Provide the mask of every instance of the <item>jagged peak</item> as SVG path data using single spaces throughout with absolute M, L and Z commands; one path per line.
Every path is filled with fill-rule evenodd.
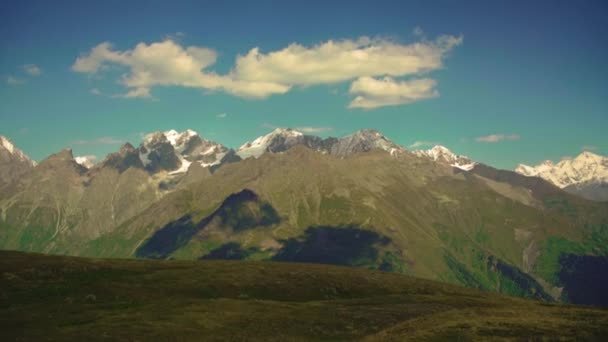
M 50 158 L 66 160 L 74 160 L 73 150 L 70 148 L 66 148 L 57 153 L 52 155 Z
M 29 164 L 36 167 L 37 163 L 27 156 L 23 151 L 16 147 L 14 143 L 8 137 L 0 135 L 0 147 L 2 147 L 11 155 L 21 161 Z
M 124 154 L 129 153 L 135 151 L 135 147 L 130 143 L 128 142 L 124 144 L 123 144 L 120 149 L 119 152 L 120 154 Z
M 442 145 L 436 145 L 430 149 L 426 150 L 417 150 L 412 153 L 418 156 L 430 158 L 434 161 L 439 161 L 444 162 L 450 165 L 450 166 L 458 168 L 462 170 L 469 171 L 473 169 L 477 164 L 468 157 L 463 155 L 459 155 L 453 152 L 448 148 Z

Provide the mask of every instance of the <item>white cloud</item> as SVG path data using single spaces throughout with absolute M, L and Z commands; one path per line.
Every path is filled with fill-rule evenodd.
M 520 139 L 520 136 L 516 134 L 504 135 L 506 134 L 491 134 L 493 135 L 484 136 L 476 138 L 477 143 L 478 142 L 489 143 L 494 143 L 505 140 L 516 140 Z
M 417 141 L 410 145 L 409 144 L 409 148 L 413 149 L 425 146 L 433 146 L 441 144 L 439 142 L 429 141 Z
M 120 97 L 152 98 L 152 88 L 160 86 L 176 86 L 202 89 L 208 92 L 219 91 L 246 98 L 265 98 L 272 95 L 288 93 L 295 86 L 307 86 L 337 83 L 356 80 L 351 89 L 357 89 L 365 80 L 369 84 L 373 77 L 388 77 L 383 80 L 393 80 L 389 78 L 424 74 L 441 68 L 448 53 L 455 47 L 461 44 L 464 38 L 446 35 L 431 41 L 420 36 L 417 42 L 406 44 L 383 38 L 373 39 L 362 37 L 355 40 L 330 40 L 316 45 L 306 46 L 294 43 L 282 49 L 264 53 L 257 46 L 243 55 L 238 55 L 231 71 L 224 75 L 208 70 L 216 63 L 218 54 L 214 49 L 197 46 L 183 46 L 171 37 L 159 42 L 137 44 L 134 48 L 121 51 L 113 48 L 109 42 L 102 43 L 92 48 L 89 52 L 78 57 L 72 66 L 73 71 L 95 76 L 112 66 L 119 66 L 127 70 L 118 81 L 127 89 Z M 378 97 L 353 101 L 351 107 L 373 108 L 379 105 L 408 103 L 418 99 L 436 96 L 436 91 L 431 90 L 429 94 L 404 94 L 390 99 Z M 392 81 L 405 92 L 405 87 L 412 91 L 432 81 L 427 79 L 408 81 Z M 357 95 L 364 98 L 366 89 L 362 89 L 363 93 Z
M 150 93 L 150 88 L 140 87 L 131 90 L 124 94 L 118 95 L 117 96 L 117 97 L 130 98 L 152 98 L 151 94 Z
M 305 126 L 301 127 L 296 127 L 295 130 L 303 133 L 310 134 L 316 134 L 328 132 L 333 130 L 333 127 L 323 126 L 325 127 L 318 127 Z
M 216 117 L 220 119 L 223 119 L 227 117 L 228 116 L 227 113 L 219 113 L 221 114 L 217 114 Z
M 464 41 L 462 37 L 442 36 L 434 41 L 423 41 L 410 44 L 402 44 L 385 39 L 372 39 L 365 37 L 354 40 L 329 41 L 309 47 L 294 43 L 281 50 L 270 52 L 266 54 L 262 53 L 259 48 L 251 49 L 246 55 L 237 57 L 235 68 L 233 72 L 238 79 L 250 81 L 257 81 L 274 82 L 287 85 L 309 85 L 334 83 L 346 81 L 365 76 L 401 76 L 425 73 L 441 68 L 446 54 Z
M 90 88 L 90 93 L 96 95 L 102 95 L 102 92 L 97 88 L 92 88 L 91 90 Z
M 75 145 L 115 145 L 124 143 L 124 140 L 119 139 L 111 137 L 101 137 L 96 139 L 88 140 L 77 140 L 72 143 Z
M 17 78 L 12 76 L 8 76 L 6 80 L 6 83 L 9 85 L 20 85 L 25 84 L 26 81 L 22 79 Z
M 23 68 L 26 73 L 31 76 L 37 76 L 41 75 L 42 71 L 41 68 L 34 64 L 27 64 L 23 66 Z
M 111 64 L 115 64 L 128 68 L 130 72 L 123 75 L 119 82 L 129 89 L 122 97 L 132 98 L 134 97 L 151 98 L 150 89 L 155 86 L 178 86 L 211 90 L 221 90 L 238 96 L 263 98 L 272 94 L 288 92 L 289 87 L 284 85 L 266 82 L 247 82 L 209 72 L 203 70 L 216 63 L 217 54 L 214 50 L 202 47 L 183 47 L 172 40 L 164 41 L 150 44 L 140 43 L 132 50 L 121 51 L 113 50 L 111 44 L 107 42 L 99 44 L 88 53 L 78 58 L 72 66 L 72 71 L 94 75 Z
M 439 92 L 435 89 L 436 81 L 429 78 L 408 80 L 404 81 L 397 81 L 388 76 L 381 79 L 377 79 L 370 77 L 361 77 L 352 83 L 349 92 L 352 95 L 356 96 L 349 105 L 349 108 L 361 108 L 368 109 L 386 106 L 391 106 L 405 104 L 434 97 L 439 96 Z

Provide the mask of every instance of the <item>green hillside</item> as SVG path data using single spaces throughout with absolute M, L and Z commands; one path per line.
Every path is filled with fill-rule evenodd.
M 497 338 L 597 339 L 608 334 L 608 311 L 603 310 L 530 301 L 392 273 L 322 265 L 244 261 L 158 261 L 91 259 L 10 252 L 0 252 L 0 329 L 5 340 L 227 340 L 359 340 L 380 341 L 393 340 Z
M 602 286 L 608 283 L 606 277 L 595 278 L 605 263 L 608 252 L 608 204 L 587 201 L 566 193 L 543 181 L 485 167 L 476 172 L 457 172 L 451 167 L 409 154 L 393 156 L 383 151 L 372 151 L 339 158 L 314 151 L 302 146 L 296 146 L 283 153 L 267 153 L 258 158 L 224 165 L 212 174 L 193 172 L 169 185 L 134 168 L 119 171 L 102 167 L 86 174 L 79 173 L 70 158 L 55 158 L 41 164 L 34 174 L 38 178 L 22 180 L 20 189 L 1 202 L 0 245 L 5 249 L 96 257 L 183 259 L 239 259 L 333 264 L 383 270 L 529 298 L 587 304 L 608 305 Z M 587 288 L 586 283 L 603 284 L 591 289 Z M 581 273 L 571 266 L 584 264 Z M 589 295 L 581 301 L 580 291 Z

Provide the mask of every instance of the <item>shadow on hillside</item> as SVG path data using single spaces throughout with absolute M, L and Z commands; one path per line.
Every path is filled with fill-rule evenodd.
M 565 254 L 560 257 L 559 262 L 561 269 L 558 275 L 559 280 L 564 287 L 563 296 L 570 302 L 574 304 L 591 305 L 608 307 L 608 257 L 604 256 L 577 255 L 571 254 Z
M 347 226 L 317 226 L 309 227 L 301 237 L 282 240 L 283 247 L 271 260 L 280 261 L 316 263 L 352 266 L 362 266 L 375 264 L 379 256 L 378 245 L 388 245 L 391 240 L 370 230 L 366 230 L 354 225 Z
M 261 200 L 252 190 L 245 189 L 227 197 L 221 205 L 214 212 L 197 223 L 193 221 L 191 215 L 186 215 L 175 221 L 169 223 L 157 231 L 141 246 L 136 250 L 135 257 L 146 258 L 155 258 L 162 259 L 166 258 L 172 253 L 185 245 L 197 234 L 205 229 L 213 222 L 223 229 L 230 229 L 234 232 L 238 232 L 259 227 L 269 226 L 280 222 L 280 217 L 274 208 L 268 203 Z
M 213 250 L 209 253 L 205 255 L 200 258 L 202 260 L 242 260 L 246 259 L 250 255 L 260 251 L 258 248 L 254 247 L 243 249 L 239 243 L 233 242 L 229 242 Z
M 380 254 L 379 247 L 389 244 L 391 240 L 372 231 L 353 225 L 347 226 L 314 226 L 307 229 L 302 236 L 281 241 L 283 247 L 270 259 L 274 261 L 329 264 L 349 266 L 369 266 L 378 264 Z M 205 255 L 201 259 L 244 259 L 253 254 L 261 251 L 257 247 L 244 248 L 237 242 L 229 242 Z

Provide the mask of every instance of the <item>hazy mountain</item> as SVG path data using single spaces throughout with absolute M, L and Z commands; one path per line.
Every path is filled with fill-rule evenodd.
M 571 193 L 593 200 L 608 200 L 608 157 L 601 156 L 590 152 L 583 152 L 575 158 L 563 160 L 556 164 L 548 160 L 534 167 L 521 164 L 515 169 L 516 172 L 526 176 L 533 176 L 540 177 Z
M 37 164 L 29 158 L 25 153 L 19 149 L 7 138 L 3 136 L 0 136 L 0 188 L 9 184 L 18 179 L 19 177 L 28 172 Z

